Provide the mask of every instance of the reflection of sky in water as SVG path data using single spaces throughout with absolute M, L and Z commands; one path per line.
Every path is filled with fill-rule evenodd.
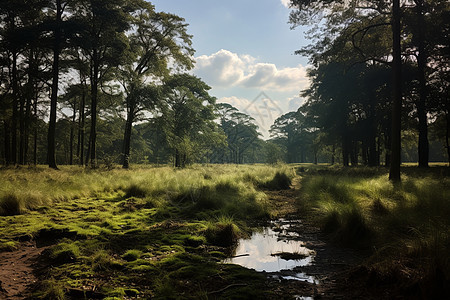
M 288 270 L 300 266 L 305 266 L 312 263 L 313 257 L 309 256 L 303 259 L 297 260 L 287 260 L 283 259 L 278 256 L 270 256 L 273 254 L 282 252 L 291 253 L 298 253 L 306 255 L 310 255 L 310 250 L 304 247 L 302 242 L 290 240 L 279 240 L 279 234 L 270 229 L 266 228 L 262 233 L 254 233 L 250 239 L 240 241 L 235 253 L 234 256 L 249 254 L 249 256 L 245 256 L 228 259 L 224 262 L 236 264 L 249 268 L 255 269 L 256 271 L 277 272 L 281 270 Z
M 292 276 L 280 276 L 280 278 L 282 278 L 286 280 L 294 280 L 303 281 L 315 284 L 319 284 L 319 281 L 313 276 L 306 275 L 305 273 L 297 273 Z

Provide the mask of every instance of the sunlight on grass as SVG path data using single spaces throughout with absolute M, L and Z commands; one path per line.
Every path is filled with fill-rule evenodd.
M 370 263 L 376 273 L 397 272 L 399 278 L 412 271 L 407 280 L 430 280 L 436 276 L 441 277 L 436 279 L 448 278 L 450 245 L 449 231 L 450 225 L 450 204 L 450 178 L 442 175 L 442 170 L 430 168 L 421 173 L 410 167 L 404 170 L 402 183 L 395 185 L 390 182 L 386 173 L 378 169 L 356 168 L 346 169 L 332 168 L 319 170 L 310 176 L 306 176 L 302 182 L 302 196 L 300 203 L 303 209 L 314 211 L 313 218 L 335 242 L 358 248 L 362 247 L 372 252 Z M 407 264 L 409 272 L 405 270 Z
M 224 247 L 232 245 L 249 231 L 247 223 L 266 220 L 273 214 L 267 195 L 260 189 L 282 189 L 287 187 L 294 176 L 294 168 L 286 165 L 256 165 L 248 166 L 226 165 L 195 165 L 184 169 L 136 166 L 130 170 L 116 169 L 110 171 L 85 169 L 77 167 L 63 167 L 58 171 L 40 167 L 36 168 L 0 169 L 0 212 L 0 251 L 11 251 L 17 248 L 21 241 L 33 240 L 42 245 L 51 245 L 45 257 L 51 263 L 33 297 L 43 299 L 47 297 L 62 299 L 67 295 L 76 297 L 81 289 L 93 289 L 98 286 L 103 287 L 95 291 L 95 297 L 134 297 L 131 295 L 144 295 L 159 298 L 184 292 L 187 287 L 193 295 L 200 296 L 206 294 L 197 287 L 179 283 L 175 278 L 194 280 L 204 278 L 221 272 L 216 257 L 224 257 Z M 170 278 L 167 283 L 156 280 L 142 282 L 147 278 Z M 105 283 L 102 278 L 110 278 Z M 137 291 L 136 284 L 142 289 Z

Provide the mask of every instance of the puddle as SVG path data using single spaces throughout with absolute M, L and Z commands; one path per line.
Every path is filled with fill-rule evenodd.
M 262 232 L 256 232 L 248 239 L 244 239 L 240 240 L 236 249 L 232 254 L 230 258 L 225 260 L 225 263 L 232 263 L 256 270 L 261 272 L 278 273 L 270 275 L 274 278 L 289 280 L 298 280 L 313 283 L 319 283 L 313 276 L 309 276 L 304 273 L 292 271 L 294 268 L 307 266 L 313 263 L 315 252 L 305 247 L 303 242 L 296 239 L 299 235 L 291 229 L 300 226 L 300 221 L 290 221 L 281 219 L 271 223 L 269 227 L 263 228 Z
M 313 276 L 308 275 L 305 273 L 300 273 L 292 271 L 288 271 L 290 272 L 282 272 L 282 274 L 272 275 L 271 274 L 271 278 L 277 279 L 282 280 L 280 279 L 289 280 L 294 280 L 306 282 L 313 284 L 319 284 L 319 281 Z

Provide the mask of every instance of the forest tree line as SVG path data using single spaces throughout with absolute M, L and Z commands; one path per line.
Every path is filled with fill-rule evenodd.
M 287 146 L 289 159 L 303 160 L 307 146 L 314 154 L 314 160 L 317 161 L 317 155 L 326 150 L 333 162 L 338 152 L 345 166 L 361 163 L 371 166 L 378 166 L 382 162 L 389 166 L 392 161 L 394 136 L 398 135 L 399 148 L 401 138 L 404 156 L 409 145 L 416 144 L 419 167 L 427 167 L 430 159 L 430 143 L 431 139 L 434 160 L 445 157 L 439 153 L 445 153 L 450 163 L 449 134 L 450 130 L 450 2 L 442 0 L 411 0 L 405 1 L 393 0 L 354 0 L 348 1 L 292 0 L 291 26 L 318 24 L 308 32 L 312 43 L 297 52 L 309 57 L 311 66 L 308 75 L 312 85 L 301 94 L 306 100 L 297 112 L 291 112 L 278 119 L 272 127 L 273 135 Z M 400 95 L 400 107 L 396 108 L 395 99 Z M 396 54 L 395 43 L 401 46 Z
M 22 165 L 46 163 L 54 169 L 59 164 L 76 164 L 96 167 L 100 161 L 109 164 L 120 162 L 126 169 L 130 162 L 172 163 L 179 168 L 194 161 L 232 163 L 264 161 L 260 152 L 264 150 L 266 142 L 262 141 L 252 118 L 227 104 L 216 104 L 216 99 L 208 94 L 210 87 L 200 79 L 186 72 L 193 68 L 194 49 L 184 19 L 172 14 L 155 11 L 154 6 L 144 0 L 3 0 L 0 6 L 0 57 L 1 67 L 0 82 L 1 162 L 6 165 Z
M 208 92 L 210 87 L 200 79 L 187 73 L 194 65 L 192 44 L 185 20 L 176 15 L 155 11 L 154 6 L 144 0 L 2 0 L 0 7 L 0 126 L 0 162 L 6 165 L 47 164 L 54 169 L 59 164 L 76 164 L 97 167 L 100 161 L 107 164 L 120 163 L 126 168 L 132 163 L 171 163 L 178 167 L 194 162 L 222 163 L 289 162 L 340 162 L 347 166 L 361 163 L 372 166 L 391 163 L 394 109 L 392 92 L 397 84 L 393 83 L 392 1 L 312 1 L 292 0 L 291 26 L 318 23 L 309 33 L 311 44 L 297 52 L 309 57 L 311 87 L 300 94 L 307 100 L 297 111 L 288 113 L 277 119 L 271 129 L 271 140 L 263 141 L 253 118 L 228 104 L 218 103 Z M 400 8 L 401 82 L 401 131 L 403 144 L 417 144 L 419 166 L 428 166 L 431 141 L 434 157 L 440 157 L 440 144 L 449 154 L 449 50 L 449 2 L 441 0 L 415 0 L 402 2 Z

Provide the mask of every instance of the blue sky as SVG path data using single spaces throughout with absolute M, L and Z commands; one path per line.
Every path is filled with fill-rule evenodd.
M 298 96 L 300 91 L 308 86 L 306 76 L 307 59 L 298 55 L 294 55 L 294 51 L 306 44 L 303 33 L 304 29 L 291 30 L 288 22 L 289 10 L 286 4 L 287 0 L 230 0 L 226 1 L 208 0 L 151 0 L 157 11 L 163 11 L 176 14 L 184 18 L 189 25 L 188 32 L 193 35 L 193 46 L 195 50 L 196 67 L 193 72 L 212 87 L 211 94 L 218 98 L 217 102 L 226 102 L 251 115 L 257 120 L 265 137 L 268 137 L 267 130 L 276 117 L 291 110 L 296 110 L 302 101 Z M 265 114 L 263 107 L 270 108 L 271 112 Z M 267 95 L 258 97 L 263 92 Z

